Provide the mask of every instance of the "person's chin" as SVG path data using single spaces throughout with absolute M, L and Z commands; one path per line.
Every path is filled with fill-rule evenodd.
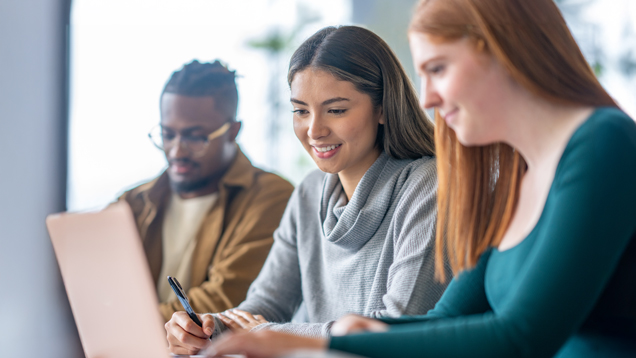
M 194 177 L 189 173 L 188 174 L 178 173 L 174 171 L 169 169 L 168 171 L 168 175 L 171 182 L 171 184 L 178 185 L 180 185 L 184 183 L 186 184 L 190 182 L 196 181 L 196 178 Z
M 466 147 L 481 146 L 485 146 L 493 143 L 493 141 L 487 138 L 483 138 L 470 131 L 456 131 L 456 136 L 459 143 Z
M 178 178 L 172 179 L 171 177 L 170 185 L 173 191 L 180 193 L 187 193 L 195 191 L 202 189 L 201 188 L 206 186 L 207 182 L 200 180 L 188 178 L 189 179 Z
M 317 165 L 320 170 L 326 173 L 332 174 L 336 174 L 340 171 L 340 167 L 338 165 L 334 165 L 334 163 L 328 163 L 330 164 L 316 162 Z
M 470 137 L 471 136 L 466 136 L 456 132 L 456 136 L 459 143 L 466 147 L 469 147 L 479 145 L 473 141 Z

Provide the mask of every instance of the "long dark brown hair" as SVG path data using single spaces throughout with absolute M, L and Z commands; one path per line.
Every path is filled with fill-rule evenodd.
M 535 95 L 555 104 L 594 106 L 617 106 L 614 101 L 601 86 L 577 45 L 553 0 L 421 0 L 416 7 L 409 31 L 427 34 L 444 41 L 450 41 L 466 38 L 491 55 L 506 69 L 513 79 Z M 481 254 L 490 247 L 498 246 L 511 221 L 518 201 L 520 181 L 527 167 L 521 155 L 507 144 L 499 143 L 483 146 L 465 147 L 459 141 L 436 110 L 435 119 L 435 137 L 438 171 L 438 217 L 436 237 L 436 272 L 438 278 L 444 279 L 443 258 L 447 253 L 454 274 L 475 266 Z

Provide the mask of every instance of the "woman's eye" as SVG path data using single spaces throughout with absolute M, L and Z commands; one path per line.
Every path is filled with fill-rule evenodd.
M 296 109 L 291 112 L 298 115 L 303 115 L 309 112 L 305 111 L 307 110 L 301 109 Z
M 346 111 L 346 109 L 330 109 L 329 112 L 330 113 L 338 115 L 344 114 Z
M 430 67 L 428 70 L 429 73 L 433 74 L 437 74 L 441 73 L 444 69 L 444 66 L 442 65 L 437 65 Z

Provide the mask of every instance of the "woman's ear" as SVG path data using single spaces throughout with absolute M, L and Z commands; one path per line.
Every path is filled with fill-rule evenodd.
M 383 109 L 380 105 L 377 110 L 377 115 L 379 116 L 378 121 L 378 123 L 383 125 L 385 124 L 385 120 L 384 116 Z

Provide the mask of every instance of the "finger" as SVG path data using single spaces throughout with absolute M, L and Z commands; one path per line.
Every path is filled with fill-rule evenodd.
M 169 333 L 167 334 L 168 350 L 174 354 L 191 354 L 188 352 L 197 351 L 200 349 L 199 348 L 182 342 L 175 336 Z
M 200 338 L 195 336 L 188 333 L 183 330 L 171 330 L 167 335 L 167 339 L 171 350 L 176 349 L 182 348 L 189 351 L 197 351 L 202 348 L 206 346 L 210 341 L 206 338 Z
M 243 328 L 239 325 L 239 324 L 232 320 L 221 314 L 220 313 L 219 318 L 226 326 L 232 330 L 241 329 Z
M 363 329 L 363 322 L 368 319 L 361 316 L 355 315 L 350 314 L 342 317 L 335 322 L 331 329 L 331 334 L 335 336 L 341 336 L 359 331 Z
M 215 327 L 215 323 L 213 315 L 209 314 L 201 314 L 203 315 L 198 315 L 202 323 L 202 329 L 207 336 L 211 336 L 213 334 Z
M 226 311 L 222 314 L 224 315 L 228 318 L 234 321 L 239 324 L 242 328 L 246 328 L 249 325 L 249 321 L 248 321 L 244 318 L 235 314 L 230 311 Z
M 170 325 L 174 334 L 180 329 L 194 336 L 201 338 L 207 338 L 207 336 L 200 326 L 197 325 L 189 316 L 186 312 L 181 311 L 173 314 L 172 318 L 168 323 L 174 323 Z
M 258 320 L 249 312 L 236 309 L 232 309 L 231 312 L 243 318 L 249 322 L 255 322 Z
M 267 322 L 265 318 L 261 315 L 255 315 L 254 318 L 260 322 Z
M 366 330 L 372 332 L 385 332 L 389 330 L 389 325 L 383 322 L 376 320 L 369 320 L 367 324 Z

